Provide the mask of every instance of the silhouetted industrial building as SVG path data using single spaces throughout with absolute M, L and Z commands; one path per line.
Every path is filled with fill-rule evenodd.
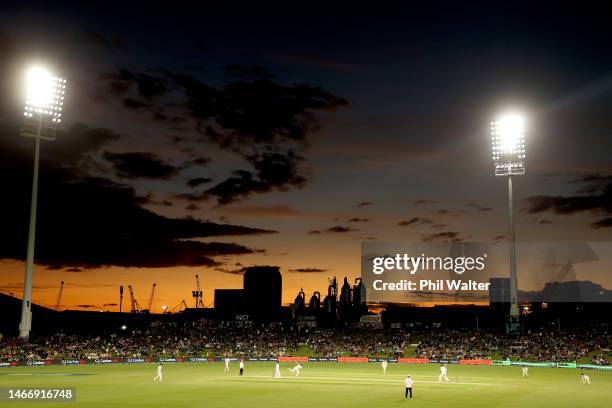
M 248 305 L 245 305 L 244 289 L 215 289 L 214 294 L 214 306 L 215 312 L 218 317 L 223 319 L 232 318 L 237 314 L 244 313 L 245 309 L 248 310 Z
M 280 314 L 282 306 L 282 276 L 278 267 L 272 266 L 256 266 L 246 268 L 243 280 L 243 289 L 215 289 L 215 311 L 218 316 L 222 318 L 230 318 L 239 314 L 248 314 L 251 319 L 268 321 L 277 320 Z
M 278 267 L 272 266 L 255 266 L 253 267 L 248 267 L 244 275 L 244 288 L 246 300 L 250 311 L 256 318 L 265 320 L 274 318 L 278 316 L 280 312 L 282 304 L 282 276 Z

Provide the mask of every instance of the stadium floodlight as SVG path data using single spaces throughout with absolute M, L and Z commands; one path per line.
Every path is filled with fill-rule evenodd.
M 513 114 L 502 116 L 499 120 L 491 122 L 492 153 L 495 166 L 495 175 L 501 176 L 508 175 L 521 175 L 525 173 L 525 168 L 524 164 L 525 158 L 525 153 L 524 120 L 520 115 Z
M 55 134 L 62 121 L 62 110 L 66 85 L 66 80 L 53 75 L 50 71 L 42 67 L 36 66 L 27 71 L 24 116 L 25 117 L 22 136 L 35 138 L 34 164 L 27 253 L 21 319 L 19 329 L 21 337 L 27 339 L 31 330 L 32 316 L 31 310 L 32 292 L 32 283 L 36 222 L 37 198 L 39 165 L 40 147 L 40 140 L 46 140 L 51 141 L 55 139 Z
M 492 156 L 494 163 L 494 175 L 499 176 L 508 176 L 508 198 L 509 220 L 509 249 L 510 271 L 510 318 L 507 332 L 516 333 L 520 331 L 518 300 L 518 291 L 516 265 L 516 251 L 513 206 L 512 175 L 525 175 L 525 160 L 526 154 L 524 128 L 524 119 L 519 114 L 508 114 L 491 123 Z

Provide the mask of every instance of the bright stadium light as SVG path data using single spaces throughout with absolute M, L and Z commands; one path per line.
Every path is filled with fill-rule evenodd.
M 513 207 L 512 175 L 524 175 L 526 151 L 525 145 L 524 122 L 523 117 L 517 114 L 507 114 L 492 122 L 491 126 L 492 158 L 494 162 L 494 175 L 499 176 L 508 176 L 508 197 L 509 219 L 509 249 L 510 271 L 510 318 L 508 324 L 508 333 L 520 333 L 520 327 L 518 301 L 518 291 L 516 265 L 516 252 Z
M 510 114 L 502 117 L 495 121 L 491 122 L 492 156 L 495 166 L 495 175 L 520 175 L 525 173 L 525 165 L 524 167 L 525 153 L 524 120 L 520 115 L 514 114 Z
M 28 71 L 27 78 L 27 86 L 24 116 L 28 119 L 46 124 L 53 128 L 53 125 L 61 123 L 62 110 L 66 85 L 66 80 L 52 75 L 49 71 L 41 67 L 33 67 Z
M 31 306 L 32 296 L 32 282 L 35 242 L 38 181 L 40 148 L 40 140 L 46 140 L 51 141 L 55 139 L 55 134 L 62 120 L 62 110 L 66 85 L 66 80 L 53 75 L 50 71 L 42 67 L 37 66 L 29 69 L 26 76 L 24 123 L 22 136 L 35 138 L 34 165 L 28 239 L 21 320 L 19 328 L 21 337 L 27 339 L 31 330 L 32 318 Z

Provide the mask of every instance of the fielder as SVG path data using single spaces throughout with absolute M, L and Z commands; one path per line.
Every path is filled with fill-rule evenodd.
M 273 376 L 275 378 L 281 378 L 280 366 L 279 362 L 276 362 L 276 363 Z
M 581 380 L 582 384 L 591 384 L 590 381 L 590 377 L 587 375 L 583 373 L 581 375 Z
M 240 359 L 239 368 L 239 376 L 243 376 L 244 372 L 244 360 L 242 359 Z
M 163 382 L 162 364 L 160 363 L 157 368 L 157 372 L 155 377 L 154 378 L 154 382 L 160 381 L 158 382 Z
M 230 358 L 229 357 L 225 357 L 224 362 L 225 364 L 224 369 L 224 373 L 228 373 L 230 370 L 229 366 L 230 360 Z
M 522 369 L 522 377 L 524 378 L 529 376 L 528 372 L 528 368 L 527 366 L 523 366 Z
M 387 360 L 383 360 L 381 364 L 382 370 L 383 370 L 383 374 L 386 374 L 386 372 L 388 364 Z
M 441 383 L 442 381 L 442 379 L 444 379 L 446 383 L 450 382 L 447 375 L 447 367 L 444 365 L 443 364 L 440 368 L 440 372 L 441 372 L 438 378 L 438 382 Z
M 289 368 L 289 371 L 295 374 L 296 377 L 300 375 L 300 370 L 304 367 L 301 364 L 297 363 L 295 367 L 291 368 Z

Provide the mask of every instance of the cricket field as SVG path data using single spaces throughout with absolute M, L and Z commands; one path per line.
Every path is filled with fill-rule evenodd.
M 272 378 L 274 363 L 247 362 L 244 377 L 238 377 L 238 364 L 232 363 L 230 373 L 224 373 L 223 363 L 168 363 L 163 366 L 164 382 L 153 383 L 157 365 L 153 363 L 140 364 L 28 367 L 5 368 L 0 370 L 0 387 L 6 395 L 7 389 L 42 388 L 71 388 L 75 390 L 76 402 L 24 401 L 0 400 L 0 406 L 11 407 L 166 407 L 281 407 L 286 408 L 309 407 L 396 407 L 401 406 L 428 407 L 593 407 L 612 407 L 612 372 L 588 371 L 592 385 L 582 385 L 576 369 L 548 368 L 530 368 L 528 378 L 521 378 L 521 367 L 467 366 L 448 366 L 450 384 L 438 383 L 439 366 L 435 365 L 390 364 L 384 375 L 379 363 L 305 363 L 301 375 L 297 378 L 288 370 L 294 363 L 281 363 L 282 379 Z M 414 399 L 405 400 L 403 379 L 410 374 L 414 380 Z

